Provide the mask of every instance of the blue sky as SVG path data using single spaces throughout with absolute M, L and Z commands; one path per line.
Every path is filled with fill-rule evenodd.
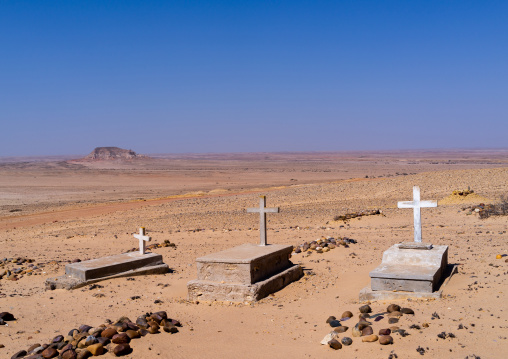
M 440 148 L 484 148 L 507 147 L 508 121 L 508 1 L 94 1 L 0 1 L 0 156 L 85 154 L 98 146 L 117 146 L 143 153 L 290 151 L 329 151 Z

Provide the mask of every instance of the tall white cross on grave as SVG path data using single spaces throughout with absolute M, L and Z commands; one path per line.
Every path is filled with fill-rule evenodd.
M 145 229 L 144 227 L 140 227 L 139 232 L 139 234 L 134 234 L 133 236 L 138 239 L 139 239 L 139 250 L 140 254 L 145 254 L 146 242 L 150 241 L 151 239 L 151 237 L 145 235 Z
M 413 186 L 413 201 L 398 201 L 398 208 L 413 208 L 414 212 L 414 242 L 422 243 L 421 220 L 421 212 L 420 208 L 425 207 L 423 208 L 430 207 L 437 207 L 437 201 L 432 200 L 422 201 L 420 199 L 420 188 L 417 186 Z
M 279 213 L 279 207 L 273 208 L 266 208 L 266 196 L 260 196 L 260 203 L 259 208 L 247 208 L 247 213 L 260 213 L 260 246 L 267 246 L 267 239 L 266 218 L 266 213 Z

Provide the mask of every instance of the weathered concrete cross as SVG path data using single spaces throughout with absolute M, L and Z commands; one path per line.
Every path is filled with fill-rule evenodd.
M 146 242 L 147 242 L 151 240 L 151 237 L 145 235 L 145 229 L 144 227 L 140 227 L 139 232 L 139 234 L 134 234 L 133 236 L 138 239 L 139 239 L 139 248 L 140 254 L 145 254 L 145 250 Z
M 398 208 L 413 208 L 414 212 L 414 242 L 418 242 L 418 243 L 422 242 L 421 223 L 421 212 L 420 208 L 424 207 L 437 207 L 437 201 L 430 200 L 424 201 L 420 201 L 420 188 L 417 186 L 413 186 L 413 201 L 398 201 Z
M 279 213 L 279 207 L 273 208 L 266 208 L 266 196 L 260 196 L 260 203 L 259 208 L 247 208 L 247 213 L 260 213 L 260 246 L 267 246 L 267 239 L 266 218 L 266 213 Z

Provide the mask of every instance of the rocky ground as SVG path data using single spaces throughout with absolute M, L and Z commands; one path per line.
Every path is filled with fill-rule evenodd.
M 65 196 L 48 182 L 44 186 L 45 195 L 55 192 L 55 202 L 46 201 L 47 208 L 30 207 L 29 198 L 5 200 L 0 221 L 0 275 L 0 312 L 11 312 L 15 318 L 0 326 L 0 356 L 7 358 L 35 344 L 49 343 L 56 337 L 84 324 L 96 327 L 109 319 L 113 322 L 122 316 L 163 311 L 183 324 L 176 335 L 157 334 L 131 340 L 129 358 L 234 358 L 284 357 L 305 358 L 346 356 L 350 358 L 501 358 L 508 351 L 507 282 L 507 217 L 497 216 L 482 219 L 471 209 L 479 200 L 495 202 L 500 195 L 508 193 L 508 167 L 474 164 L 472 169 L 444 169 L 397 176 L 344 178 L 325 182 L 277 183 L 279 188 L 263 191 L 261 170 L 258 181 L 242 191 L 214 194 L 212 186 L 204 188 L 205 196 L 162 198 L 159 193 L 145 201 L 129 202 L 108 195 L 81 205 L 58 202 Z M 258 243 L 258 216 L 246 213 L 245 208 L 256 206 L 259 194 L 267 194 L 267 206 L 280 206 L 280 214 L 269 214 L 268 242 L 297 245 L 325 237 L 350 238 L 356 242 L 321 253 L 310 251 L 294 254 L 292 261 L 303 265 L 305 277 L 257 303 L 195 303 L 186 301 L 186 282 L 196 278 L 195 258 L 247 242 Z M 420 185 L 423 199 L 442 200 L 437 208 L 422 209 L 423 241 L 450 246 L 448 262 L 458 265 L 459 271 L 451 279 L 441 300 L 412 300 L 370 303 L 369 323 L 374 335 L 380 336 L 380 330 L 389 329 L 393 344 L 380 345 L 380 341 L 366 342 L 352 334 L 360 314 L 359 291 L 369 283 L 369 271 L 379 265 L 384 250 L 396 243 L 412 239 L 412 210 L 395 208 L 398 200 L 412 200 L 412 185 Z M 125 252 L 138 244 L 132 236 L 143 225 L 154 242 L 176 244 L 150 249 L 162 255 L 173 272 L 164 275 L 114 279 L 71 291 L 63 290 L 46 291 L 43 284 L 46 278 L 62 274 L 68 261 L 89 259 Z M 350 328 L 336 337 L 342 348 L 335 350 L 319 343 L 334 329 L 327 321 L 331 315 Z M 391 303 L 411 309 L 415 314 L 401 314 L 397 323 L 389 323 L 387 308 Z M 131 194 L 148 192 L 137 175 L 120 180 L 132 188 Z M 346 214 L 379 209 L 381 213 L 343 220 L 334 220 Z M 451 197 L 453 191 L 472 188 L 477 196 Z M 1 188 L 8 199 L 14 193 L 15 183 Z M 351 311 L 353 318 L 340 321 L 346 311 Z M 27 193 L 37 193 L 38 188 L 27 186 Z M 351 345 L 342 344 L 344 337 L 351 338 Z M 21 213 L 10 212 L 14 207 L 22 209 Z M 94 191 L 100 190 L 100 183 L 95 183 Z M 270 180 L 263 187 L 274 187 Z M 73 200 L 88 200 L 80 195 Z M 107 202 L 116 205 L 105 209 Z M 400 171 L 412 171 L 402 166 Z M 254 187 L 262 189 L 248 193 Z

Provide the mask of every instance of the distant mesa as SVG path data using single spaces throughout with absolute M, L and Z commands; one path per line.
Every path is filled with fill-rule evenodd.
M 97 147 L 88 155 L 83 160 L 121 160 L 144 159 L 148 159 L 149 157 L 142 155 L 140 155 L 133 151 L 124 149 L 117 147 Z

